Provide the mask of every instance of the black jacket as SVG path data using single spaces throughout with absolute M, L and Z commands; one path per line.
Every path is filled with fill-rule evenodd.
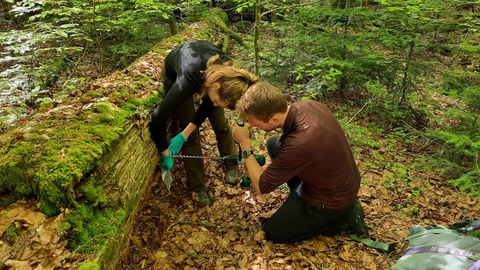
M 156 108 L 153 113 L 149 128 L 153 139 L 159 152 L 166 150 L 168 146 L 167 135 L 167 122 L 173 115 L 176 109 L 187 100 L 200 92 L 202 86 L 205 80 L 204 72 L 208 61 L 214 55 L 220 55 L 220 62 L 225 61 L 229 57 L 221 51 L 221 49 L 206 41 L 194 40 L 187 42 L 171 51 L 165 59 L 164 67 L 167 78 L 174 82 L 170 89 L 165 89 L 166 93 L 162 101 Z M 214 107 L 213 103 L 208 96 L 205 96 L 191 121 L 198 127 L 203 123 Z

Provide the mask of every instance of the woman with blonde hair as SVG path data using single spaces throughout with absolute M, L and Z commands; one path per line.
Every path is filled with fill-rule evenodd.
M 159 164 L 162 170 L 170 170 L 174 164 L 172 156 L 178 154 L 181 148 L 183 155 L 201 156 L 202 153 L 198 128 L 208 116 L 217 139 L 218 150 L 221 156 L 236 155 L 237 151 L 231 133 L 231 128 L 224 114 L 224 108 L 234 109 L 237 102 L 250 85 L 258 81 L 258 77 L 243 69 L 235 67 L 232 59 L 217 47 L 207 41 L 193 40 L 187 42 L 171 51 L 165 59 L 164 68 L 162 72 L 165 96 L 153 113 L 149 128 L 158 151 L 162 157 Z M 184 162 L 188 188 L 197 193 L 200 205 L 210 205 L 211 201 L 205 189 L 205 177 L 203 159 L 185 158 Z M 225 164 L 225 181 L 233 185 L 237 183 L 238 169 L 236 164 Z M 167 122 L 172 118 L 179 122 L 182 131 L 167 143 Z M 195 112 L 195 102 L 200 97 L 202 101 Z

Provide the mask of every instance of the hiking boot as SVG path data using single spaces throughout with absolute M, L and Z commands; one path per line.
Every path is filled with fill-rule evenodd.
M 205 206 L 213 204 L 209 197 L 206 191 L 204 190 L 198 190 L 200 191 L 196 191 L 196 193 L 198 196 L 198 201 L 201 206 Z
M 351 231 L 358 236 L 364 236 L 368 235 L 368 230 L 365 223 L 364 218 L 364 212 L 360 202 L 357 198 L 354 202 L 353 206 L 349 213 L 347 217 L 347 221 L 349 225 Z
M 230 166 L 226 166 L 225 173 L 225 182 L 228 184 L 232 185 L 236 185 L 238 180 L 237 181 L 238 175 L 238 166 L 236 165 L 228 165 Z

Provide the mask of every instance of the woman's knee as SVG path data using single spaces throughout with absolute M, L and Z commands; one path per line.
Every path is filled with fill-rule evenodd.
M 200 143 L 200 135 L 198 129 L 194 131 L 189 135 L 189 136 L 187 140 L 184 144 L 184 147 L 188 147 L 194 145 L 199 145 Z
M 223 110 L 219 111 L 214 111 L 209 117 L 210 122 L 212 126 L 212 128 L 216 134 L 226 134 L 231 132 L 231 128 L 229 123 L 227 119 L 224 114 Z
M 228 122 L 229 121 L 225 121 L 225 122 L 219 124 L 215 126 L 212 126 L 213 131 L 214 129 L 215 134 L 220 135 L 230 134 L 231 132 L 231 128 Z

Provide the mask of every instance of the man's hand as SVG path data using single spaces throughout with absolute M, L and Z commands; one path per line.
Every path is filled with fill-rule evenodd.
M 170 155 L 175 155 L 179 153 L 183 145 L 187 140 L 181 131 L 180 133 L 170 140 L 169 145 Z
M 250 144 L 249 133 L 249 129 L 247 125 L 241 126 L 240 126 L 236 124 L 233 126 L 232 133 L 233 139 L 242 146 L 242 149 L 246 149 L 245 146 Z
M 162 153 L 162 160 L 160 160 L 159 165 L 163 172 L 164 171 L 168 171 L 173 167 L 174 163 L 174 162 L 170 154 L 166 155 Z
M 259 186 L 259 179 L 263 172 L 263 168 L 259 164 L 254 155 L 251 155 L 245 159 L 245 168 L 248 175 L 251 181 L 252 188 L 258 193 L 256 194 L 261 194 Z M 232 135 L 235 141 L 240 144 L 242 150 L 252 150 L 251 144 L 249 136 L 250 134 L 249 129 L 247 125 L 241 126 L 235 124 L 232 130 Z

